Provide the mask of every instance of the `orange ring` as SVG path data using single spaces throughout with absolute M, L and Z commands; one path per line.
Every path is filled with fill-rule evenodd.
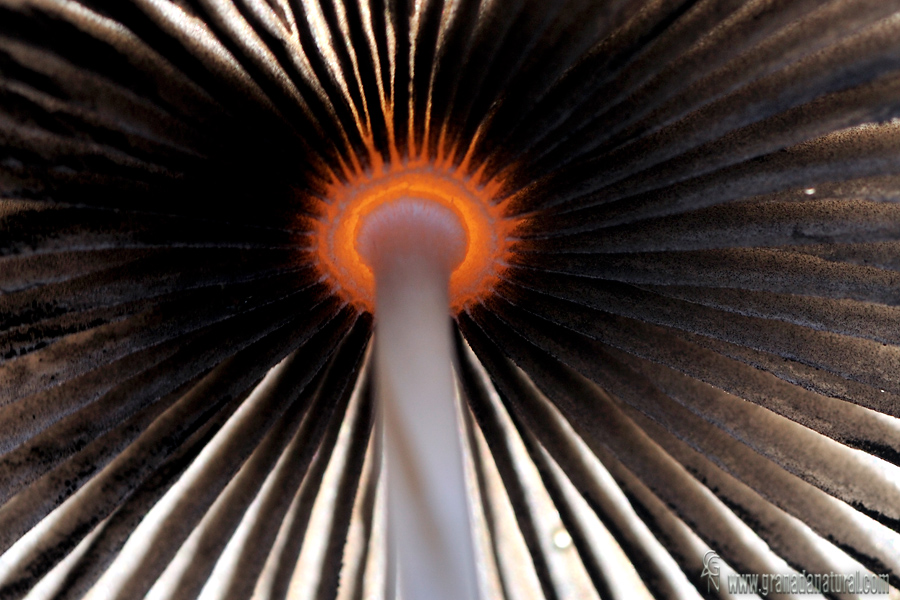
M 361 219 L 376 207 L 400 198 L 415 198 L 437 202 L 455 212 L 464 226 L 468 240 L 466 256 L 452 274 L 449 287 L 451 307 L 454 311 L 462 310 L 468 303 L 482 298 L 492 290 L 504 265 L 510 244 L 509 236 L 512 226 L 502 215 L 502 207 L 493 203 L 487 188 L 477 188 L 451 171 L 441 172 L 430 166 L 391 171 L 385 174 L 360 176 L 355 181 L 333 185 L 316 226 L 314 247 L 324 274 L 332 279 L 338 289 L 348 300 L 364 310 L 372 311 L 374 307 L 374 276 L 357 251 L 356 241 Z

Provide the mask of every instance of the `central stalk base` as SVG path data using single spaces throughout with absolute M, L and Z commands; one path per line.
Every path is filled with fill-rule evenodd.
M 359 251 L 375 274 L 377 327 L 375 340 L 376 382 L 387 459 L 388 533 L 392 561 L 399 571 L 399 588 L 403 600 L 476 600 L 477 584 L 452 367 L 452 342 L 449 318 L 448 281 L 453 268 L 465 258 L 466 232 L 452 210 L 431 202 L 403 198 L 372 212 L 361 225 L 357 239 Z M 393 581 L 393 573 L 388 572 L 388 582 Z

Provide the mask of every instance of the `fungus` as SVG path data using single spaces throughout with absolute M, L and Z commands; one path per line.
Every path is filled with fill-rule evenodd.
M 0 0 L 0 598 L 356 598 L 393 594 L 398 561 L 407 600 L 475 595 L 520 599 L 725 596 L 728 574 L 872 574 L 900 594 L 900 260 L 900 11 L 885 0 L 565 0 L 358 0 Z

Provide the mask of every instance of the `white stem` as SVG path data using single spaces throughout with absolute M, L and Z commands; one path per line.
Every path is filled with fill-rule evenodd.
M 399 584 L 402 600 L 474 600 L 477 596 L 477 583 L 452 370 L 452 341 L 449 316 L 448 283 L 452 267 L 459 263 L 465 251 L 465 234 L 454 214 L 447 209 L 412 200 L 383 209 L 364 223 L 359 236 L 360 252 L 374 270 L 376 281 L 376 330 L 375 349 L 377 392 L 383 421 L 387 462 L 389 544 L 399 572 Z

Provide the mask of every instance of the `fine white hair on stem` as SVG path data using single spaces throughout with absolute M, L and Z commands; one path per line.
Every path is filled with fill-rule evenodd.
M 464 258 L 466 245 L 465 231 L 455 213 L 433 202 L 401 199 L 374 210 L 361 224 L 358 239 L 360 253 L 373 269 L 376 282 L 376 388 L 387 453 L 389 542 L 402 598 L 406 600 L 461 600 L 477 598 L 477 583 L 468 509 L 452 370 L 452 343 L 449 316 L 448 282 L 452 268 Z

